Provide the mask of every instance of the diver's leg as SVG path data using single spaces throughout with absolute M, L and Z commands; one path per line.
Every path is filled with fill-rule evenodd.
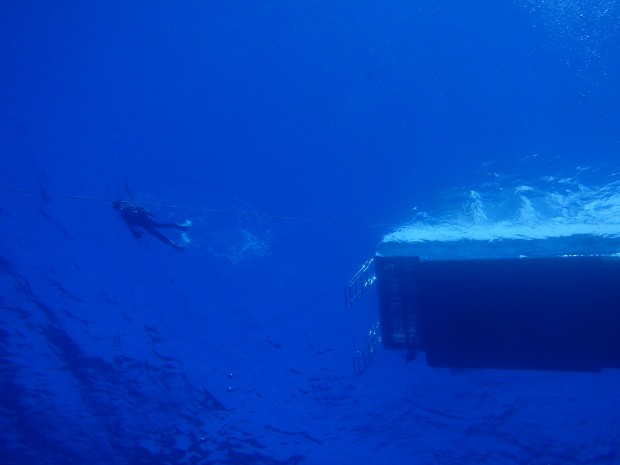
M 158 228 L 173 228 L 178 229 L 183 231 L 187 231 L 189 229 L 189 225 L 187 224 L 167 223 L 161 223 L 153 221 L 152 225 Z
M 155 224 L 151 225 L 147 225 L 143 226 L 145 230 L 156 238 L 165 243 L 173 247 L 178 250 L 183 250 L 185 247 L 175 244 L 172 240 L 165 236 L 161 233 L 155 228 Z

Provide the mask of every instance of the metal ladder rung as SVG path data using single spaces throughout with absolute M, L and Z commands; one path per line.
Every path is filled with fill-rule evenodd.
M 353 359 L 353 364 L 354 374 L 357 376 L 361 376 L 373 360 L 381 344 L 381 336 L 380 323 L 376 322 L 370 329 L 366 340 L 359 348 L 356 355 Z
M 348 306 L 352 306 L 357 300 L 359 300 L 369 286 L 370 287 L 376 280 L 376 274 L 370 269 L 374 262 L 374 258 L 371 258 L 364 263 L 360 269 L 349 282 L 345 288 L 345 301 Z

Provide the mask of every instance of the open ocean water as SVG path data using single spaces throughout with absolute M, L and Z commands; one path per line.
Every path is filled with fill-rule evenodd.
M 378 350 L 362 374 L 352 363 L 379 319 L 376 293 L 370 290 L 351 308 L 345 306 L 342 289 L 386 235 L 423 217 L 427 225 L 451 223 L 443 219 L 505 210 L 506 192 L 526 192 L 529 225 L 542 215 L 592 223 L 589 207 L 617 227 L 620 166 L 620 5 L 614 0 L 503 0 L 219 1 L 215 0 L 106 2 L 7 0 L 0 7 L 0 465 L 192 464 L 199 465 L 620 464 L 619 369 L 605 369 L 597 373 L 431 368 L 422 355 L 411 361 L 398 351 Z M 150 221 L 166 224 L 162 239 L 135 225 Z M 558 211 L 541 211 L 541 197 Z M 484 192 L 484 213 L 473 201 Z

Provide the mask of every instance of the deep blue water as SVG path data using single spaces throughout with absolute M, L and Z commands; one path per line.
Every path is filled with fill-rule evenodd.
M 0 4 L 0 222 L 0 462 L 4 464 L 470 464 L 619 464 L 618 370 L 589 374 L 428 368 L 422 356 L 409 364 L 399 352 L 381 351 L 362 376 L 353 376 L 352 358 L 379 314 L 373 291 L 352 308 L 345 307 L 341 289 L 389 230 L 411 219 L 414 207 L 432 204 L 436 194 L 509 174 L 524 179 L 592 170 L 606 183 L 617 173 L 620 136 L 620 6 L 614 0 L 520 1 L 343 1 L 33 2 L 27 0 Z M 136 240 L 111 206 L 113 198 L 146 202 L 159 221 L 193 221 L 188 249 L 179 252 L 149 236 Z

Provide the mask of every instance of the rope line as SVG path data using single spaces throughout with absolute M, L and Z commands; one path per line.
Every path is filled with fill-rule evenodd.
M 166 208 L 220 214 L 224 214 L 244 216 L 249 216 L 287 221 L 326 224 L 368 229 L 372 228 L 387 227 L 386 225 L 364 225 L 333 220 L 287 216 L 266 214 L 254 212 L 248 212 L 233 210 L 228 210 L 186 206 L 161 203 L 136 201 L 131 201 L 132 204 L 144 206 Z M 30 190 L 0 187 L 0 191 L 15 193 L 71 199 L 78 200 L 106 202 L 110 203 L 120 199 L 110 199 L 110 198 L 47 192 L 43 191 L 39 192 Z

